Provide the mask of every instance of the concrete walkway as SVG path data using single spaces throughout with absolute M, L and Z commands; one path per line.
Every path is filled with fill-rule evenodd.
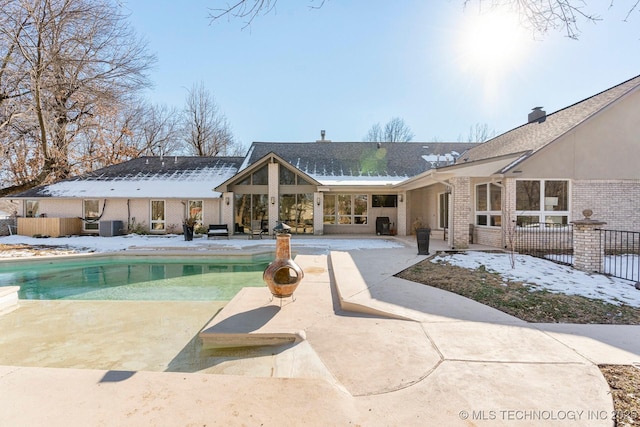
M 45 368 L 0 366 L 0 425 L 17 426 L 111 426 L 254 425 L 471 426 L 547 426 L 613 426 L 613 407 L 608 387 L 596 364 L 640 362 L 640 326 L 530 324 L 452 293 L 396 278 L 392 275 L 422 259 L 409 239 L 405 248 L 390 250 L 360 250 L 319 255 L 299 255 L 296 259 L 306 275 L 295 294 L 296 300 L 270 300 L 267 288 L 245 288 L 201 332 L 204 354 L 229 354 L 229 361 L 193 373 Z M 261 350 L 228 349 L 235 345 L 255 346 Z

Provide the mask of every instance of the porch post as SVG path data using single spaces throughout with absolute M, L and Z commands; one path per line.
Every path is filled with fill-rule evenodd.
M 232 233 L 235 231 L 234 210 L 234 192 L 223 192 L 220 201 L 220 208 L 221 214 L 220 223 L 228 225 L 230 233 Z
M 323 192 L 315 192 L 313 196 L 314 197 L 313 204 L 313 215 L 314 235 L 323 235 Z
M 268 223 L 269 235 L 271 235 L 274 227 L 276 226 L 279 219 L 279 164 L 274 162 L 268 164 Z
M 469 225 L 471 209 L 470 177 L 455 177 L 450 180 L 452 187 L 452 214 L 453 220 L 449 231 L 453 236 L 453 243 L 452 248 L 457 249 L 465 249 L 469 247 Z
M 396 231 L 397 236 L 407 236 L 407 193 L 399 193 L 398 196 L 397 210 Z
M 598 228 L 607 223 L 591 219 L 592 212 L 589 208 L 583 211 L 584 219 L 580 220 L 572 221 L 574 225 L 573 239 L 574 265 L 575 268 L 586 272 L 601 272 L 603 259 L 603 247 L 600 243 L 600 235 Z

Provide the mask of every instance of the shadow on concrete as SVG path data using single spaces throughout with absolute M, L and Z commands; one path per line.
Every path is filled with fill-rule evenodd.
M 279 312 L 281 308 L 275 305 L 270 305 L 235 314 L 202 331 L 206 333 L 249 333 L 257 330 L 265 325 Z
M 132 377 L 136 373 L 134 371 L 111 370 L 106 372 L 99 382 L 101 383 L 114 382 L 119 382 L 124 381 Z

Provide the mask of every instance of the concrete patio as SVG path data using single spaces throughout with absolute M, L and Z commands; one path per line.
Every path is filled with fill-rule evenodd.
M 400 239 L 406 247 L 389 251 L 374 249 L 299 255 L 296 260 L 306 273 L 294 299 L 271 300 L 268 288 L 245 288 L 214 317 L 217 308 L 211 307 L 209 314 L 200 331 L 172 320 L 155 327 L 174 328 L 184 336 L 182 346 L 196 348 L 201 365 L 182 372 L 170 369 L 170 361 L 158 362 L 165 372 L 126 368 L 116 364 L 107 369 L 43 367 L 13 363 L 0 366 L 0 392 L 3 404 L 0 425 L 16 426 L 263 425 L 382 425 L 510 426 L 514 425 L 613 426 L 613 405 L 607 384 L 596 365 L 602 363 L 632 363 L 640 361 L 640 326 L 530 324 L 449 292 L 396 278 L 392 275 L 421 260 L 411 239 Z M 440 242 L 432 242 L 432 253 L 441 246 Z M 15 351 L 2 345 L 2 352 Z M 7 315 L 19 313 L 23 307 Z

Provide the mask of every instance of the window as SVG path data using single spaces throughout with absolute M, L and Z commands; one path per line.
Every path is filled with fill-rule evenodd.
M 161 231 L 165 230 L 165 202 L 162 200 L 151 200 L 151 214 L 150 227 L 151 231 Z
M 438 225 L 440 229 L 448 228 L 449 210 L 449 199 L 450 193 L 440 193 L 438 196 Z
M 397 207 L 397 195 L 372 195 L 372 207 Z
M 367 224 L 368 220 L 368 195 L 338 194 L 336 195 L 325 195 L 324 200 L 324 223 L 327 224 L 352 225 L 352 224 L 359 225 Z
M 189 200 L 187 205 L 188 209 L 187 216 L 190 218 L 195 218 L 196 222 L 196 225 L 202 225 L 203 213 L 203 200 Z
M 236 185 L 268 185 L 268 166 L 266 165 L 259 169 L 234 184 Z
M 28 217 L 37 217 L 39 214 L 39 201 L 31 200 L 27 200 L 25 203 L 25 216 Z
M 476 186 L 476 203 L 475 207 L 476 225 L 487 226 L 493 226 L 497 227 L 501 226 L 501 203 L 502 189 L 498 184 L 492 183 L 484 183 Z
M 296 178 L 296 174 L 290 170 L 282 166 L 279 169 L 279 184 L 282 185 L 295 185 Z
M 268 169 L 267 164 L 252 174 L 252 184 L 255 185 L 268 185 Z
M 283 166 L 279 166 L 279 184 L 282 185 L 312 185 L 299 175 L 290 170 Z
M 98 218 L 100 217 L 99 210 L 99 200 L 95 199 L 88 199 L 83 201 L 83 206 L 84 228 L 85 231 L 93 231 L 99 229 L 99 225 Z
M 540 223 L 567 224 L 569 217 L 569 182 L 565 180 L 518 180 L 516 183 L 516 199 L 517 221 L 517 226 L 526 226 L 527 224 Z

